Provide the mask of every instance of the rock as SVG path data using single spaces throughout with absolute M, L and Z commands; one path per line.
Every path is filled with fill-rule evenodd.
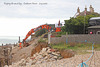
M 36 56 L 39 58 L 37 59 L 40 59 L 44 57 L 41 55 Z
M 32 62 L 32 59 L 30 59 L 29 62 Z
M 29 57 L 25 60 L 28 61 L 30 60 L 30 57 Z
M 57 59 L 57 56 L 53 56 L 54 59 Z
M 49 54 L 47 56 L 49 60 L 51 58 Z
M 50 62 L 52 60 L 48 59 L 47 58 L 47 62 Z
M 41 55 L 44 57 L 45 57 L 49 54 L 46 52 L 45 52 Z
M 6 67 L 8 67 L 8 65 L 3 66 Z
M 48 49 L 47 52 L 48 53 L 52 53 L 50 50 L 52 49 Z
M 9 65 L 9 67 L 14 67 L 10 65 Z
M 42 53 L 47 56 L 49 54 L 46 52 Z
M 49 55 L 51 59 L 54 55 L 50 54 Z
M 42 61 L 37 61 L 36 64 L 38 64 L 42 63 Z
M 35 53 L 36 56 L 40 55 L 38 54 L 40 53 Z
M 32 62 L 32 60 L 30 60 L 29 63 L 28 63 L 25 65 L 31 66 Z
M 47 48 L 42 48 L 41 52 L 43 53 L 47 51 Z
M 29 58 L 33 60 L 36 58 L 34 57 Z
M 26 66 L 29 66 L 29 63 L 26 63 Z
M 49 59 L 52 61 L 55 61 L 55 59 L 53 58 Z
M 60 52 L 55 52 L 58 54 L 60 54 Z
M 35 55 L 34 53 L 33 57 L 37 57 L 36 53 Z
M 60 55 L 54 52 L 52 52 L 53 55 L 58 56 Z
M 54 49 L 50 49 L 51 52 L 55 52 L 55 50 Z
M 19 63 L 23 63 L 24 59 L 21 59 L 18 63 L 21 64 Z
M 58 58 L 56 59 L 61 60 L 62 58 L 62 56 L 58 56 Z
M 22 59 L 19 63 L 20 66 L 25 66 L 26 64 L 26 60 L 24 59 Z
M 43 54 L 40 50 L 39 54 L 42 55 Z
M 43 59 L 47 60 L 49 58 L 47 56 Z
M 34 65 L 36 62 L 35 58 L 34 60 L 33 60 L 31 65 Z

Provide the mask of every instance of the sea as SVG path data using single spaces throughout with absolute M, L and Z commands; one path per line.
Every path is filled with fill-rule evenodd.
M 3 45 L 10 44 L 14 44 L 18 43 L 19 40 L 19 36 L 0 36 L 0 47 L 3 43 Z M 22 41 L 25 37 L 26 36 L 20 36 L 20 41 Z

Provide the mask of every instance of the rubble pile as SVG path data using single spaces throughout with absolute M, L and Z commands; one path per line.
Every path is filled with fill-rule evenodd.
M 48 44 L 43 42 L 42 43 L 38 43 L 31 51 L 31 56 L 32 56 L 36 53 L 38 53 L 44 48 L 48 47 Z
M 28 57 L 27 59 L 21 59 L 19 62 L 15 63 L 14 63 L 8 67 L 14 67 L 25 66 L 29 66 L 42 63 L 53 61 L 62 59 L 60 52 L 53 50 L 55 49 L 51 49 L 48 47 L 44 48 L 42 48 L 42 49 L 38 54 L 38 52 L 33 55 L 32 57 Z M 7 67 L 6 65 L 5 67 Z

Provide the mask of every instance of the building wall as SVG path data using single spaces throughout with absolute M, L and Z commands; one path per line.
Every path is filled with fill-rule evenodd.
M 97 28 L 94 29 L 90 28 L 89 30 L 88 28 L 88 33 L 93 32 L 93 34 L 96 34 L 99 30 L 100 32 L 100 28 L 96 29 Z
M 60 36 L 62 37 L 51 37 L 50 40 L 51 45 L 52 44 L 65 43 L 66 43 L 66 37 L 64 36 Z
M 68 43 L 75 42 L 89 42 L 93 43 L 94 42 L 98 44 L 100 44 L 100 35 L 98 34 L 77 34 L 73 35 L 68 35 L 67 38 L 66 37 L 66 35 L 64 35 L 60 37 L 54 37 L 50 38 L 50 43 L 53 44 L 62 43 L 66 43 L 66 40 L 67 40 Z

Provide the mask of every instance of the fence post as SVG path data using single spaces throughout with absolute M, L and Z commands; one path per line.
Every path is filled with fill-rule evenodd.
M 51 34 L 51 32 L 48 32 L 48 44 L 50 44 Z
M 19 39 L 18 43 L 20 43 L 20 37 L 19 35 Z
M 68 33 L 66 31 L 66 45 L 68 42 Z

